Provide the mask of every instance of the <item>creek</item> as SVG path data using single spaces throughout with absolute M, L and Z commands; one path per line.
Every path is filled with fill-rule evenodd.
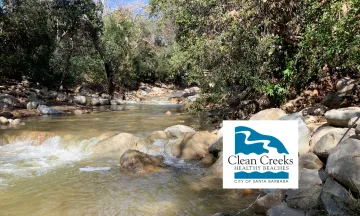
M 155 140 L 151 145 L 159 147 L 147 152 L 154 155 L 161 154 L 165 157 L 165 162 L 171 166 L 170 171 L 140 175 L 132 175 L 120 172 L 119 161 L 120 156 L 94 155 L 91 151 L 91 147 L 101 140 L 118 133 L 123 132 L 131 133 L 141 137 L 154 131 L 163 130 L 167 127 L 178 124 L 182 124 L 195 127 L 199 126 L 198 120 L 191 116 L 176 114 L 181 112 L 180 107 L 175 105 L 128 105 L 116 107 L 116 111 L 108 112 L 106 107 L 101 108 L 99 112 L 87 115 L 54 117 L 43 117 L 24 119 L 26 125 L 15 129 L 0 131 L 8 137 L 10 143 L 0 147 L 0 215 L 121 215 L 210 215 L 220 212 L 228 212 L 235 213 L 248 206 L 256 198 L 256 194 L 239 198 L 237 191 L 222 189 L 222 180 L 205 181 L 201 179 L 207 168 L 200 166 L 198 162 L 187 162 L 173 157 L 167 149 L 168 144 L 177 140 Z M 50 132 L 53 136 L 47 136 L 43 143 L 38 146 L 32 144 L 31 140 L 26 140 L 27 135 L 35 131 Z M 168 109 L 174 115 L 163 115 Z

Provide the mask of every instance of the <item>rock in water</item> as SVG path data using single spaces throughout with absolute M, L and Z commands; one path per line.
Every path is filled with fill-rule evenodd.
M 169 111 L 168 111 L 164 114 L 166 115 L 170 115 L 173 114 Z
M 334 148 L 331 151 L 327 161 L 326 170 L 327 173 L 341 183 L 349 188 L 356 193 L 360 193 L 360 171 L 359 173 L 360 167 L 360 140 L 351 138 L 342 142 Z
M 37 108 L 40 113 L 40 114 L 47 115 L 60 115 L 64 114 L 64 112 L 50 107 L 43 105 L 39 105 L 41 106 L 37 106 L 39 107 Z
M 101 106 L 108 105 L 110 105 L 110 101 L 108 99 L 100 98 L 99 97 L 99 102 Z
M 150 139 L 167 139 L 167 137 L 166 132 L 162 131 L 156 131 L 148 135 Z
M 325 113 L 325 117 L 329 124 L 330 125 L 341 127 L 347 127 L 349 120 L 352 118 L 360 116 L 360 107 L 347 107 L 349 108 L 335 109 L 331 110 Z
M 223 151 L 223 138 L 220 138 L 218 139 L 209 146 L 209 152 L 212 153 L 216 155 L 221 151 Z
M 196 131 L 192 128 L 184 125 L 175 125 L 170 127 L 169 127 L 164 130 L 169 138 L 174 137 L 181 138 L 185 133 L 194 132 Z
M 143 138 L 137 137 L 135 135 L 128 133 L 120 133 L 120 134 L 110 137 L 99 142 L 95 145 L 92 148 L 92 152 L 95 154 L 114 153 L 122 155 L 126 150 L 130 149 L 139 150 L 143 149 L 147 146 L 150 145 L 150 141 Z
M 200 132 L 188 133 L 184 135 L 182 139 L 177 142 L 173 147 L 172 150 L 172 154 L 176 157 L 180 158 L 184 160 L 194 160 L 199 159 L 206 156 L 209 152 L 208 151 L 209 145 L 217 139 L 217 136 L 208 132 L 209 131 L 202 131 Z
M 100 106 L 101 104 L 99 98 L 91 98 L 91 105 L 94 106 Z
M 82 115 L 83 114 L 82 110 L 75 110 L 74 113 L 76 115 Z
M 211 154 L 207 154 L 203 159 L 202 157 L 201 164 L 202 164 L 206 166 L 210 166 L 214 164 L 217 160 L 215 156 Z
M 164 163 L 165 159 L 162 155 L 157 156 L 153 156 L 136 150 L 132 150 L 130 149 L 126 151 L 123 154 L 120 159 L 120 164 L 121 170 L 128 172 L 135 173 L 146 173 L 163 170 L 162 169 L 167 167 L 168 166 Z
M 77 95 L 78 96 L 74 96 L 74 102 L 81 105 L 86 105 L 87 101 L 85 96 Z
M 273 108 L 269 109 L 263 110 L 257 113 L 250 118 L 250 120 L 276 120 L 285 115 L 286 115 L 286 112 L 280 109 L 276 108 Z
M 2 116 L 0 116 L 0 124 L 4 125 L 9 124 L 9 123 L 8 119 Z
M 15 119 L 10 121 L 9 121 L 11 126 L 17 126 L 21 124 L 21 120 L 19 119 Z

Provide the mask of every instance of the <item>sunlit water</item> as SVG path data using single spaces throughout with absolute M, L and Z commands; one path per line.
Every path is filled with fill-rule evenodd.
M 182 109 L 173 105 L 134 105 L 116 107 L 118 111 L 108 112 L 100 112 L 88 115 L 51 118 L 47 117 L 35 118 L 25 120 L 26 126 L 10 130 L 0 130 L 8 137 L 10 144 L 0 147 L 0 215 L 210 215 L 219 212 L 237 212 L 251 203 L 256 195 L 241 197 L 237 191 L 223 190 L 221 181 L 209 181 L 202 178 L 207 169 L 194 162 L 185 162 L 170 156 L 169 143 L 177 140 L 155 140 L 152 146 L 156 146 L 158 150 L 148 150 L 152 154 L 163 154 L 171 168 L 167 172 L 154 173 L 143 175 L 132 175 L 120 172 L 119 165 L 120 154 L 115 157 L 105 156 L 101 157 L 92 155 L 89 149 L 99 141 L 119 132 L 127 132 L 142 136 L 157 130 L 163 130 L 167 127 L 178 124 L 183 124 L 196 127 L 200 124 L 194 117 L 176 114 Z M 15 140 L 17 136 L 32 131 L 45 131 L 53 133 L 52 137 L 47 138 L 41 146 L 33 146 L 29 140 Z M 163 115 L 168 110 L 172 111 L 173 115 Z

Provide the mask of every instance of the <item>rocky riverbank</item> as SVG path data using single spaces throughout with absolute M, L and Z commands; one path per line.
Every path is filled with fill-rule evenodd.
M 299 189 L 293 190 L 263 190 L 249 211 L 270 216 L 287 215 L 359 215 L 360 200 L 358 198 L 360 191 L 360 175 L 359 171 L 360 167 L 360 162 L 358 159 L 360 156 L 360 121 L 356 122 L 357 118 L 360 117 L 360 107 L 349 107 L 347 108 L 335 109 L 324 112 L 319 110 L 310 115 L 304 110 L 300 112 L 288 115 L 282 109 L 272 109 L 264 110 L 254 115 L 249 119 L 256 120 L 298 120 L 299 124 Z M 213 178 L 219 178 L 222 174 L 222 147 L 221 130 L 220 128 L 219 139 L 209 146 L 209 153 L 217 155 L 218 159 L 215 164 L 210 167 L 208 175 Z
M 265 214 L 269 216 L 288 215 L 358 215 L 360 203 L 358 196 L 360 192 L 359 172 L 360 164 L 358 159 L 360 155 L 360 121 L 356 122 L 357 117 L 360 116 L 360 107 L 350 107 L 348 108 L 336 109 L 325 112 L 315 112 L 319 115 L 308 115 L 306 111 L 290 114 L 286 114 L 282 109 L 272 109 L 264 110 L 251 117 L 252 120 L 297 120 L 299 124 L 299 189 L 283 190 L 262 190 L 252 206 L 247 210 L 251 214 Z M 196 131 L 190 127 L 182 125 L 176 125 L 161 131 L 156 131 L 144 138 L 130 137 L 134 135 L 120 134 L 98 143 L 97 147 L 102 153 L 117 152 L 122 159 L 121 168 L 127 172 L 144 173 L 163 170 L 166 166 L 160 156 L 153 156 L 145 153 L 150 148 L 154 148 L 149 140 L 154 139 L 177 139 L 176 143 L 169 144 L 167 152 L 156 152 L 160 154 L 170 154 L 185 161 L 192 161 L 202 166 L 208 167 L 206 172 L 201 178 L 201 182 L 209 182 L 222 178 L 222 152 L 223 148 L 222 137 L 222 129 L 211 131 Z M 260 193 L 256 190 L 235 190 L 239 195 L 239 199 L 250 193 Z M 226 213 L 219 213 L 218 215 L 233 215 Z M 203 183 L 202 187 L 207 187 L 207 183 Z M 130 154 L 124 151 L 135 151 Z M 126 142 L 123 137 L 128 137 Z

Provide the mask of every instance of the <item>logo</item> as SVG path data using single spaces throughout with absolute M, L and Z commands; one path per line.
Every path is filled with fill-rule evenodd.
M 298 121 L 224 121 L 223 150 L 223 188 L 298 188 Z

